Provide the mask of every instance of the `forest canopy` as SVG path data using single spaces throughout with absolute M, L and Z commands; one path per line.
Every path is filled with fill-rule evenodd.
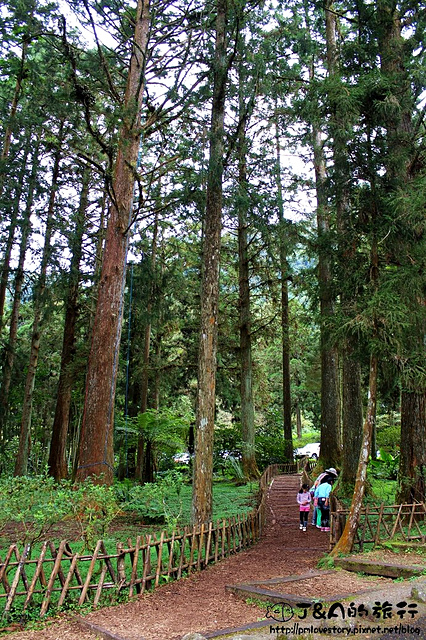
M 62 0 L 9 0 L 0 8 L 0 259 L 0 474 L 30 475 L 46 469 L 55 479 L 96 477 L 109 485 L 117 475 L 149 483 L 182 452 L 193 454 L 193 521 L 211 517 L 211 481 L 218 456 L 234 451 L 246 478 L 255 478 L 268 463 L 293 461 L 295 439 L 308 429 L 321 445 L 320 465 L 339 468 L 343 485 L 352 486 L 380 445 L 399 458 L 399 501 L 424 500 L 426 399 L 424 356 L 425 316 L 425 6 L 423 2 L 347 2 L 207 0 Z

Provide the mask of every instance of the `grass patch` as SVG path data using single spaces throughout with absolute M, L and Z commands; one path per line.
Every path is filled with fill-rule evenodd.
M 397 488 L 397 481 L 388 479 L 378 479 L 370 477 L 372 492 L 373 496 L 376 501 L 383 502 L 390 505 L 395 504 L 395 496 Z

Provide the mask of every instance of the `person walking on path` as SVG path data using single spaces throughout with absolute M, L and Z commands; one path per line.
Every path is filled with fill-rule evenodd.
M 307 529 L 308 517 L 310 509 L 311 499 L 311 494 L 309 490 L 309 485 L 305 483 L 303 483 L 297 495 L 297 501 L 299 505 L 300 523 L 299 528 L 304 531 L 308 530 Z
M 320 482 L 315 491 L 315 497 L 317 500 L 318 509 L 319 507 L 321 514 L 321 531 L 330 531 L 329 520 L 329 496 L 332 488 L 330 476 L 325 476 Z

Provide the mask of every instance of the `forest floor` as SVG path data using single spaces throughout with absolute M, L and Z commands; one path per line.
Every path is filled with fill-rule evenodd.
M 160 587 L 153 592 L 146 593 L 125 604 L 94 610 L 84 617 L 84 622 L 92 625 L 91 631 L 71 616 L 63 616 L 51 620 L 40 630 L 9 631 L 9 640 L 93 640 L 100 637 L 121 640 L 179 640 L 190 632 L 198 632 L 210 637 L 222 630 L 232 630 L 264 620 L 265 626 L 276 622 L 267 618 L 267 607 L 255 596 L 249 600 L 240 598 L 228 589 L 234 585 L 256 583 L 267 589 L 271 589 L 270 579 L 295 577 L 299 579 L 274 584 L 273 589 L 285 594 L 292 594 L 305 600 L 309 597 L 317 599 L 328 598 L 329 603 L 359 592 L 394 593 L 395 604 L 407 595 L 408 581 L 398 584 L 387 578 L 350 573 L 343 570 L 318 570 L 318 562 L 328 551 L 328 534 L 309 524 L 306 532 L 300 531 L 296 496 L 300 480 L 297 476 L 278 476 L 270 487 L 267 504 L 267 521 L 262 539 L 254 546 L 188 577 Z M 414 553 L 395 554 L 389 551 L 375 551 L 374 559 L 403 564 L 419 564 L 426 568 L 425 557 Z

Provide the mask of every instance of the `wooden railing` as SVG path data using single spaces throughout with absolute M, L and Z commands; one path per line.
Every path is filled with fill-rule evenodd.
M 365 545 L 370 544 L 376 545 L 382 542 L 397 539 L 408 542 L 426 542 L 426 508 L 425 503 L 412 503 L 414 504 L 391 505 L 367 505 L 362 509 L 353 548 L 362 551 Z M 349 509 L 344 509 L 337 504 L 337 508 L 330 513 L 331 519 L 330 546 L 333 547 L 339 539 L 344 528 Z
M 170 535 L 163 530 L 157 538 L 155 534 L 138 536 L 135 540 L 117 544 L 116 552 L 108 554 L 104 541 L 98 540 L 93 554 L 83 554 L 73 551 L 69 542 L 63 540 L 57 548 L 51 540 L 43 543 L 38 558 L 31 558 L 31 548 L 28 544 L 21 552 L 17 544 L 11 545 L 4 556 L 0 555 L 0 603 L 4 603 L 3 616 L 15 611 L 23 616 L 30 609 L 44 616 L 50 608 L 67 606 L 71 602 L 77 605 L 91 603 L 95 606 L 106 600 L 113 602 L 120 595 L 127 593 L 129 597 L 154 588 L 172 579 L 178 579 L 193 571 L 200 571 L 209 565 L 256 543 L 261 537 L 265 521 L 267 490 L 274 476 L 280 473 L 294 473 L 298 471 L 297 465 L 272 465 L 263 472 L 259 482 L 259 505 L 249 513 L 224 520 L 186 528 Z

